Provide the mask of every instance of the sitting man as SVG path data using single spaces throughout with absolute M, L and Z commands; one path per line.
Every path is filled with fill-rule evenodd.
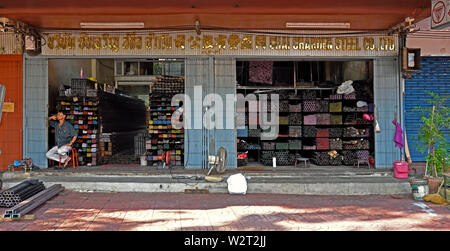
M 61 163 L 64 163 L 65 168 L 69 162 L 71 158 L 68 156 L 68 152 L 72 149 L 72 144 L 76 141 L 77 137 L 77 133 L 74 128 L 69 122 L 65 121 L 66 116 L 63 111 L 58 111 L 58 113 L 48 118 L 50 127 L 55 128 L 55 137 L 56 145 L 47 152 L 46 157 L 59 162 L 61 159 Z

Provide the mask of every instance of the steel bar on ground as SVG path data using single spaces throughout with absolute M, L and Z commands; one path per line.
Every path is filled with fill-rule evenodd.
M 19 204 L 21 205 L 17 205 L 12 208 L 11 207 L 8 211 L 12 214 L 18 212 L 24 208 L 28 206 L 33 202 L 40 198 L 42 196 L 43 196 L 50 191 L 52 191 L 60 186 L 60 184 L 56 185 L 54 185 L 38 193 L 24 201 Z
M 39 183 L 34 185 L 32 185 L 26 188 L 21 190 L 14 193 L 14 195 L 20 196 L 32 190 L 37 188 L 38 187 L 42 187 L 44 186 L 42 182 Z
M 43 184 L 35 187 L 34 187 L 26 192 L 19 194 L 17 194 L 19 200 L 22 201 L 28 198 L 41 191 L 45 189 L 45 187 Z
M 30 185 L 27 187 L 23 188 L 24 186 L 21 187 L 24 189 L 18 190 L 17 189 L 17 193 L 14 193 L 10 191 L 8 195 L 4 195 L 3 198 L 4 199 L 0 202 L 0 206 L 5 207 L 11 207 L 16 205 L 37 193 L 45 189 L 44 183 L 40 182 L 39 183 L 33 182 L 36 184 Z
M 40 193 L 38 193 L 36 194 L 31 197 L 27 199 L 22 201 L 23 202 L 18 203 L 11 208 L 7 210 L 6 210 L 5 214 L 13 214 L 15 210 L 19 208 L 25 204 L 40 196 Z
M 34 179 L 30 179 L 32 180 L 27 180 L 12 187 L 4 191 L 4 194 L 7 195 L 12 195 L 17 192 L 31 185 L 38 183 L 38 180 Z
M 12 213 L 14 218 L 15 217 L 20 218 L 21 215 L 24 215 L 36 208 L 47 201 L 48 200 L 64 190 L 64 186 L 63 188 L 60 184 L 56 184 L 46 189 L 33 196 L 27 200 L 24 201 L 20 203 L 14 207 L 8 210 L 5 214 L 7 214 Z
M 42 186 L 31 187 L 22 193 L 14 195 L 12 199 L 19 200 L 19 202 L 24 200 L 41 191 L 45 189 L 45 188 L 42 184 Z
M 64 190 L 64 186 L 63 188 L 60 184 L 57 184 L 43 191 L 38 194 L 31 200 L 26 200 L 30 202 L 26 203 L 21 203 L 22 206 L 16 206 L 12 213 L 15 214 L 25 211 L 30 207 L 34 207 L 34 204 L 39 203 L 38 206 L 43 203 L 47 200 L 60 192 L 54 192 L 61 189 Z M 40 201 L 44 198 L 47 198 L 42 202 Z M 48 199 L 47 197 L 50 195 Z
M 43 204 L 48 200 L 53 197 L 65 189 L 59 185 L 59 188 L 53 190 L 38 198 L 27 206 L 28 207 L 24 208 L 12 215 L 13 218 L 19 218 L 22 216 L 20 215 L 25 215 L 29 212 Z

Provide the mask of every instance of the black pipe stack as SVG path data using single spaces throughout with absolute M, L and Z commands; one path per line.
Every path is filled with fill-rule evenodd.
M 23 182 L 6 190 L 0 194 L 0 207 L 5 207 L 10 208 L 29 198 L 45 189 L 43 183 L 35 179 L 31 179 Z

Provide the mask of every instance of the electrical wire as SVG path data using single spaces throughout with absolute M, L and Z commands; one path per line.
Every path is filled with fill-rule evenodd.
M 341 35 L 355 35 L 372 34 L 376 33 L 383 34 L 387 34 L 391 31 L 387 30 L 374 30 L 358 31 L 350 32 L 346 31 L 346 32 L 337 31 L 331 32 L 327 31 L 322 32 L 302 33 L 308 30 L 298 30 L 297 32 L 293 32 L 286 30 L 286 32 L 275 31 L 269 30 L 264 31 L 263 29 L 253 30 L 239 29 L 223 27 L 215 26 L 201 26 L 201 29 L 211 31 L 227 31 L 235 33 L 255 34 L 268 35 L 276 35 L 309 36 L 318 36 Z
M 410 38 L 419 38 L 438 39 L 450 39 L 450 30 L 417 30 L 406 35 Z
M 408 38 L 421 38 L 438 39 L 450 39 L 450 34 L 448 35 L 441 35 L 425 34 L 416 34 L 412 35 L 408 35 Z

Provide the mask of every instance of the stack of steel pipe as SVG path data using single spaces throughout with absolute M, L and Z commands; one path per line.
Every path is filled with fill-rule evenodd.
M 1 194 L 0 199 L 0 207 L 12 207 L 36 194 L 45 189 L 45 188 L 42 182 L 32 179 L 34 180 L 28 180 L 21 183 L 6 190 Z
M 5 211 L 3 218 L 19 219 L 20 217 L 25 215 L 29 212 L 33 210 L 41 205 L 64 190 L 64 187 L 61 186 L 61 184 L 56 184 L 38 193 L 24 201 L 9 209 Z

